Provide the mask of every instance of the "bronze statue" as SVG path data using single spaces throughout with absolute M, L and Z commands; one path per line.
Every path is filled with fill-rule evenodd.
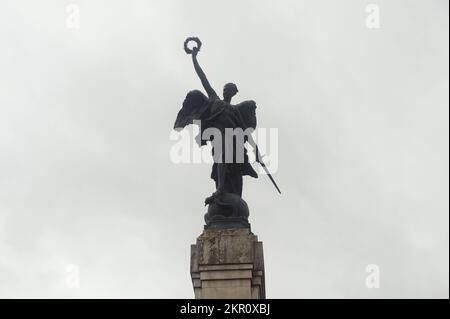
M 247 204 L 242 198 L 242 176 L 258 177 L 257 173 L 250 164 L 245 146 L 246 143 L 250 144 L 255 152 L 256 161 L 261 164 L 268 173 L 259 153 L 258 148 L 250 133 L 256 128 L 256 103 L 252 101 L 245 101 L 235 105 L 231 105 L 231 101 L 238 91 L 237 86 L 233 83 L 226 83 L 223 89 L 223 99 L 220 98 L 210 84 L 197 59 L 201 46 L 201 41 L 195 37 L 186 38 L 184 48 L 187 54 L 191 54 L 195 70 L 208 96 L 197 90 L 190 91 L 187 95 L 175 122 L 174 128 L 179 130 L 194 122 L 200 123 L 201 129 L 197 141 L 201 147 L 209 141 L 212 145 L 214 161 L 211 176 L 216 185 L 216 191 L 205 200 L 205 205 L 209 205 L 207 214 L 205 216 L 206 228 L 211 227 L 217 228 L 230 227 L 249 227 L 248 219 L 249 213 Z M 220 136 L 207 134 L 209 128 L 213 128 L 220 132 Z M 197 45 L 190 49 L 187 44 L 193 40 Z M 278 191 L 278 187 L 270 174 L 268 174 Z M 239 136 L 240 131 L 243 135 Z

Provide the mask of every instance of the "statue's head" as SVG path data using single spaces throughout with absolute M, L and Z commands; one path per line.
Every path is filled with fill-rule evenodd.
M 233 83 L 226 83 L 223 90 L 223 94 L 224 100 L 231 101 L 231 99 L 238 91 L 237 86 Z

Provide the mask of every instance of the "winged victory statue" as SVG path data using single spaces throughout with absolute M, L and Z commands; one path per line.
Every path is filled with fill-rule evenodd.
M 235 83 L 226 83 L 223 89 L 223 98 L 221 99 L 210 84 L 197 59 L 201 46 L 201 41 L 195 37 L 189 37 L 184 43 L 184 49 L 186 53 L 191 55 L 195 70 L 207 94 L 203 94 L 200 90 L 193 90 L 188 93 L 178 114 L 173 129 L 180 130 L 190 124 L 196 124 L 200 126 L 200 134 L 195 138 L 200 147 L 210 142 L 212 147 L 212 154 L 214 161 L 211 174 L 211 178 L 215 181 L 216 191 L 210 196 L 205 199 L 205 205 L 208 205 L 208 211 L 205 215 L 206 228 L 226 228 L 237 227 L 250 228 L 248 221 L 249 211 L 247 204 L 242 198 L 243 176 L 259 177 L 249 161 L 246 145 L 250 145 L 255 153 L 255 159 L 264 169 L 276 188 L 280 192 L 278 187 L 262 161 L 258 148 L 251 134 L 256 128 L 257 123 L 256 114 L 256 103 L 251 100 L 232 105 L 232 98 L 239 92 Z M 196 46 L 189 48 L 189 42 L 195 42 Z

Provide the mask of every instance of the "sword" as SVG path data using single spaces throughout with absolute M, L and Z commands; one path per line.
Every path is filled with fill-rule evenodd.
M 265 164 L 262 160 L 262 158 L 260 155 L 259 150 L 257 145 L 255 143 L 256 156 L 256 160 L 263 168 L 267 175 L 270 179 L 273 184 L 279 193 L 280 195 L 281 193 L 281 192 L 275 181 L 270 173 L 267 168 Z

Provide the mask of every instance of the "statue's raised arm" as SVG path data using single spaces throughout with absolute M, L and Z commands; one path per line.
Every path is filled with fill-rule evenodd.
M 209 98 L 211 99 L 218 98 L 218 96 L 210 84 L 205 74 L 199 64 L 197 59 L 197 55 L 201 47 L 201 42 L 199 38 L 193 37 L 189 37 L 191 38 L 187 38 L 184 44 L 184 48 L 186 53 L 192 55 L 193 65 L 194 63 L 194 68 L 201 81 L 202 84 L 207 93 Z M 197 46 L 191 49 L 188 47 L 188 43 L 190 42 L 192 41 L 196 42 Z

